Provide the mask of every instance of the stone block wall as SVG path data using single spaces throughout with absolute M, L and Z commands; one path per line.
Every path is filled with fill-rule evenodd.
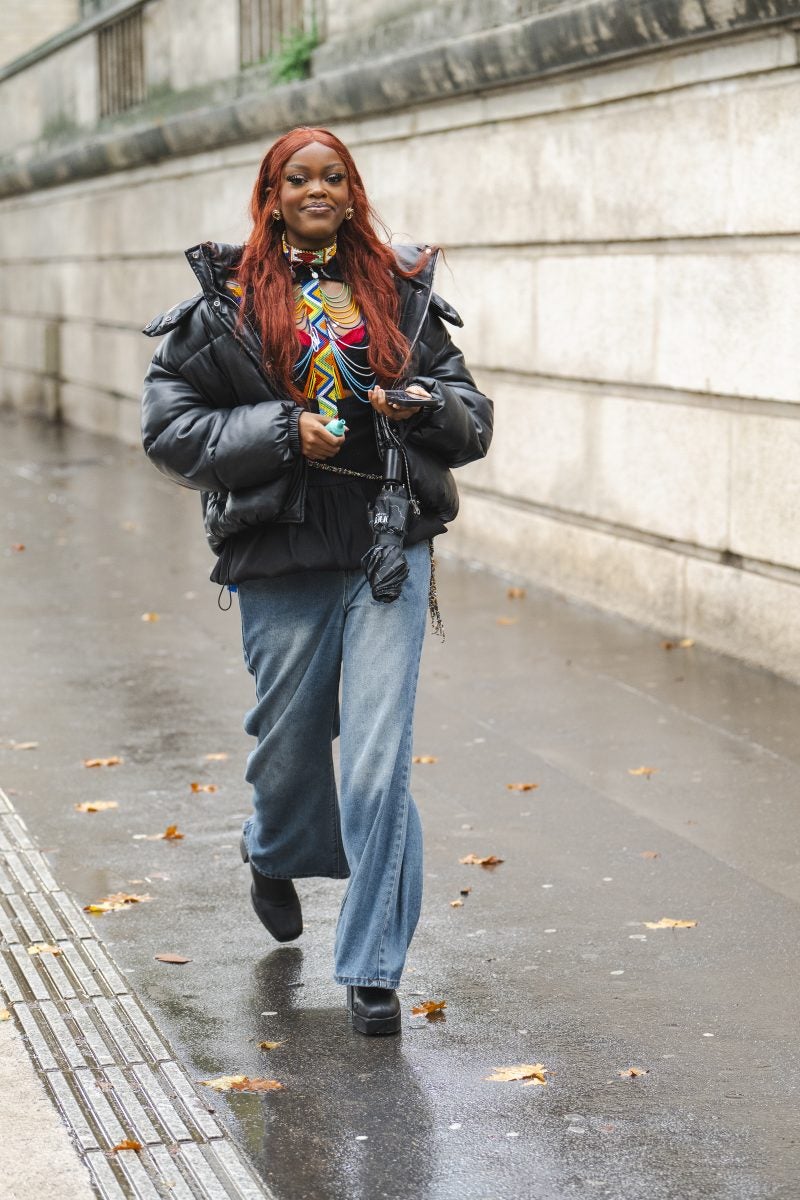
M 800 502 L 800 354 L 795 333 L 800 317 L 800 61 L 796 31 L 786 17 L 601 62 L 452 94 L 437 79 L 419 103 L 382 100 L 409 77 L 406 59 L 395 77 L 388 59 L 376 101 L 341 102 L 333 74 L 276 93 L 237 111 L 240 122 L 261 120 L 261 133 L 225 140 L 221 107 L 210 125 L 177 116 L 170 136 L 199 139 L 194 153 L 161 151 L 120 171 L 111 166 L 45 187 L 17 188 L 1 201 L 3 295 L 15 297 L 0 326 L 4 400 L 26 410 L 56 412 L 71 422 L 137 442 L 140 382 L 154 345 L 138 333 L 143 322 L 196 289 L 181 250 L 202 239 L 241 240 L 247 233 L 246 205 L 259 159 L 275 133 L 295 120 L 328 122 L 351 146 L 379 211 L 400 239 L 439 241 L 448 251 L 436 287 L 460 309 L 467 325 L 455 334 L 482 387 L 497 401 L 496 436 L 489 459 L 458 472 L 464 507 L 441 546 L 643 622 L 670 636 L 686 636 L 800 680 L 800 547 L 795 518 Z M 131 136 L 113 151 L 133 155 Z M 488 41 L 479 42 L 488 73 Z M 477 70 L 464 50 L 461 67 Z
M 65 29 L 77 21 L 81 15 L 81 6 L 79 0 L 4 0 L 0 25 L 0 67 L 23 55 L 49 38 Z

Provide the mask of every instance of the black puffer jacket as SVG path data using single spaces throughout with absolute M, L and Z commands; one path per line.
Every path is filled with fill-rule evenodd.
M 240 261 L 241 247 L 207 242 L 185 251 L 203 290 L 152 320 L 142 331 L 151 337 L 167 334 L 153 358 L 144 383 L 142 425 L 143 445 L 152 463 L 182 485 L 201 490 L 207 539 L 217 555 L 232 535 L 267 522 L 303 522 L 307 467 L 300 451 L 298 425 L 301 408 L 280 392 L 261 366 L 261 346 L 255 331 L 247 329 L 241 336 L 234 332 L 237 309 L 224 285 Z M 492 404 L 477 388 L 441 320 L 464 324 L 453 308 L 431 291 L 436 256 L 418 277 L 410 280 L 395 277 L 401 303 L 400 327 L 414 347 L 412 382 L 420 383 L 437 398 L 439 407 L 394 426 L 375 413 L 377 441 L 382 450 L 389 439 L 403 445 L 410 489 L 421 510 L 450 522 L 458 511 L 458 495 L 450 469 L 485 456 L 492 436 Z M 407 268 L 419 258 L 421 247 L 404 246 L 395 250 L 400 265 Z

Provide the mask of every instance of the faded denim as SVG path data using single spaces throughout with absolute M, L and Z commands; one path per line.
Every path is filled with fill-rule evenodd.
M 422 542 L 406 549 L 410 572 L 398 600 L 388 605 L 374 601 L 362 571 L 311 571 L 239 584 L 239 595 L 245 663 L 255 679 L 256 705 L 246 715 L 244 729 L 258 740 L 247 761 L 246 778 L 253 788 L 253 814 L 243 828 L 252 866 L 268 876 L 290 878 L 321 876 L 350 879 L 340 909 L 335 942 L 335 980 L 342 984 L 397 988 L 419 915 L 422 891 L 422 832 L 418 812 L 409 790 L 414 704 L 426 618 L 430 568 L 428 545 Z M 340 786 L 337 798 L 331 742 L 340 735 Z

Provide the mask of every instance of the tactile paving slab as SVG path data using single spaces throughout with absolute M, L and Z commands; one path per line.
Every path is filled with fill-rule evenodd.
M 43 1080 L 89 1170 L 97 1195 L 107 1200 L 273 1200 L 272 1194 L 258 1178 L 220 1125 L 126 983 L 73 899 L 61 891 L 7 795 L 0 789 L 0 1007 L 9 1008 Z M 30 955 L 27 948 L 36 941 L 57 945 L 62 953 Z M 138 1141 L 143 1149 L 109 1152 L 126 1138 Z

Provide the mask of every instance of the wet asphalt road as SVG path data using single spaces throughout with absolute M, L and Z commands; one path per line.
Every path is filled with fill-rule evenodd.
M 286 1087 L 265 1096 L 210 1097 L 279 1200 L 493 1200 L 611 1197 L 621 1200 L 754 1200 L 799 1197 L 798 1000 L 800 869 L 800 688 L 697 648 L 663 650 L 659 635 L 531 588 L 521 601 L 507 598 L 508 580 L 446 560 L 439 567 L 447 643 L 427 639 L 414 751 L 439 761 L 415 767 L 414 789 L 426 831 L 426 901 L 401 994 L 405 1015 L 401 1038 L 367 1040 L 349 1031 L 342 990 L 331 981 L 331 947 L 342 882 L 302 881 L 307 930 L 296 945 L 274 948 L 248 908 L 247 876 L 235 848 L 249 801 L 241 776 L 249 742 L 240 727 L 252 686 L 241 660 L 237 612 L 219 613 L 195 497 L 158 476 L 137 448 L 0 414 L 0 653 L 0 777 L 61 881 L 83 904 L 121 890 L 152 894 L 153 901 L 99 919 L 110 950 L 195 1078 L 231 1073 L 277 1077 Z M 494 1066 L 541 1062 L 552 1072 L 546 1087 L 486 1081 Z M 423 999 L 447 1000 L 446 1017 L 435 1023 L 410 1016 L 411 1005 Z M 643 923 L 665 917 L 698 920 L 696 928 L 648 930 Z M 92 816 L 75 812 L 76 802 L 117 800 L 119 808 Z M 505 859 L 493 870 L 458 864 L 470 852 Z M 86 770 L 83 758 L 122 755 L 121 767 Z M 144 840 L 175 822 L 186 837 L 176 842 Z M 167 950 L 193 959 L 179 968 L 153 961 Z M 633 1065 L 649 1073 L 634 1080 L 618 1074 Z M 191 781 L 216 785 L 217 791 L 191 793 Z M 523 793 L 505 786 L 522 780 L 539 786 Z M 462 887 L 472 887 L 461 908 L 450 907 Z M 271 1053 L 257 1049 L 263 1039 L 283 1042 Z

